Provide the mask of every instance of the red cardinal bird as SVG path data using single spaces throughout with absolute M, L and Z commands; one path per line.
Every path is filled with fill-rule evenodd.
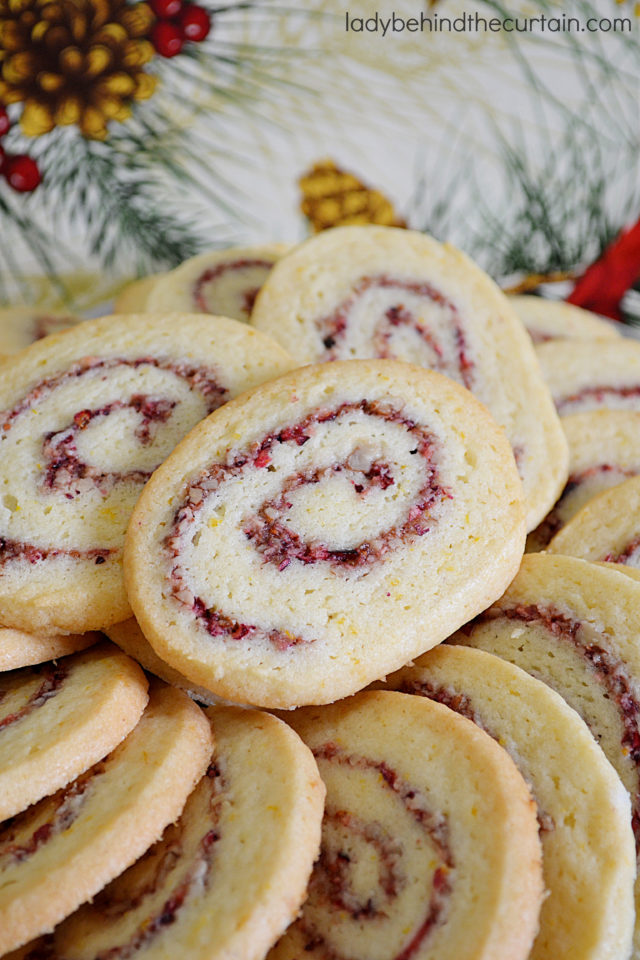
M 578 280 L 571 294 L 567 298 L 568 302 L 619 321 L 622 320 L 620 305 L 622 298 L 627 291 L 640 277 L 640 220 L 632 227 L 623 231 L 605 250 L 596 262 L 592 264 Z

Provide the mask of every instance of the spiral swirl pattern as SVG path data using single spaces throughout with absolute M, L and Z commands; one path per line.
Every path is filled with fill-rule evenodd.
M 135 498 L 136 492 L 175 444 L 175 431 L 187 421 L 183 429 L 224 402 L 226 392 L 212 371 L 204 367 L 150 356 L 135 358 L 84 358 L 63 372 L 37 383 L 13 408 L 2 412 L 0 441 L 6 458 L 17 458 L 22 467 L 19 485 L 7 476 L 2 502 L 7 525 L 0 535 L 0 570 L 14 561 L 25 561 L 32 565 L 57 556 L 90 560 L 100 565 L 115 552 L 113 542 L 102 545 L 91 544 L 92 532 L 78 523 L 77 535 L 89 542 L 72 546 L 60 541 L 47 543 L 49 532 L 53 542 L 60 513 L 73 517 L 73 500 L 104 509 L 116 506 L 110 502 L 128 484 L 128 499 Z M 36 516 L 26 517 L 21 507 L 25 478 L 31 478 L 41 500 Z M 113 394 L 123 390 L 130 396 L 104 402 L 107 382 L 113 382 Z M 121 435 L 132 434 L 137 454 L 119 441 Z M 150 384 L 149 392 L 137 392 L 138 375 Z M 96 398 L 92 406 L 80 406 L 83 399 Z M 104 433 L 115 423 L 113 440 Z M 118 469 L 108 465 L 115 458 Z M 12 528 L 22 536 L 11 536 Z
M 365 956 L 369 938 L 383 936 L 396 947 L 387 955 L 395 960 L 407 960 L 419 954 L 434 929 L 446 920 L 448 902 L 456 875 L 446 816 L 431 811 L 427 799 L 420 789 L 402 779 L 389 763 L 345 751 L 333 742 L 328 742 L 312 751 L 325 778 L 327 767 L 337 770 L 346 784 L 338 796 L 333 795 L 325 813 L 321 852 L 313 873 L 303 914 L 294 926 L 294 936 L 301 939 L 301 947 L 308 954 L 333 960 L 354 955 L 343 946 L 350 939 L 365 948 L 357 956 Z M 363 797 L 364 783 L 378 799 L 378 809 L 385 809 L 388 819 L 374 819 L 366 812 L 371 806 L 370 800 L 359 814 L 356 796 Z M 363 784 L 348 800 L 350 785 L 361 779 Z
M 452 497 L 439 478 L 436 441 L 425 427 L 417 424 L 392 405 L 363 400 L 320 410 L 255 444 L 251 451 L 237 454 L 225 464 L 213 464 L 188 484 L 164 541 L 170 591 L 177 602 L 191 611 L 210 635 L 238 640 L 248 637 L 263 640 L 281 650 L 316 639 L 243 622 L 225 613 L 205 596 L 192 571 L 192 559 L 203 547 L 195 543 L 198 535 L 211 522 L 217 506 L 235 485 L 256 486 L 245 498 L 254 508 L 243 513 L 236 533 L 252 550 L 262 565 L 274 566 L 281 573 L 293 564 L 301 569 L 316 564 L 328 564 L 334 573 L 360 575 L 400 547 L 428 533 L 436 519 L 436 507 Z M 290 518 L 303 519 L 304 513 L 295 506 L 305 492 L 327 486 L 330 491 L 334 488 L 348 494 L 370 536 L 339 545 L 321 539 L 322 531 L 308 527 L 306 532 L 297 531 Z M 260 496 L 261 484 L 255 485 L 254 477 L 268 474 L 272 462 L 294 466 L 296 460 L 301 464 L 296 472 L 288 472 L 267 497 Z M 355 423 L 361 426 L 365 421 L 378 427 L 379 439 L 365 448 L 346 447 L 347 432 Z M 342 460 L 322 452 L 331 428 L 337 430 L 347 454 Z M 391 436 L 401 443 L 406 455 L 405 464 L 380 453 Z M 387 507 L 394 520 L 382 526 L 375 511 Z M 407 464 L 409 479 L 400 477 Z M 309 456 L 299 456 L 308 443 Z
M 632 825 L 638 853 L 640 857 L 640 702 L 633 679 L 624 661 L 613 653 L 606 643 L 607 637 L 603 636 L 600 642 L 594 642 L 594 637 L 590 635 L 586 624 L 553 608 L 534 604 L 520 604 L 512 608 L 497 609 L 486 614 L 481 618 L 488 621 L 504 619 L 543 626 L 556 640 L 572 645 L 591 667 L 598 679 L 598 683 L 605 692 L 607 699 L 615 704 L 619 713 L 622 733 L 621 744 L 622 755 L 633 763 L 636 773 L 637 787 L 632 793 Z
M 322 340 L 324 360 L 346 359 L 352 356 L 405 359 L 444 373 L 472 390 L 474 383 L 474 363 L 470 353 L 461 317 L 455 304 L 430 283 L 406 280 L 383 274 L 363 277 L 355 284 L 351 293 L 328 315 L 317 320 L 317 327 Z
M 273 260 L 244 257 L 239 259 L 222 262 L 204 271 L 194 282 L 192 292 L 193 300 L 198 309 L 210 313 L 219 313 L 246 320 L 250 315 L 261 287 L 273 266 Z M 219 308 L 223 302 L 227 312 Z M 235 305 L 229 311 L 229 303 Z

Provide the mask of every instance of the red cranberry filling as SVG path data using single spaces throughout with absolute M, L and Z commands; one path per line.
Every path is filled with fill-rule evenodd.
M 43 439 L 43 455 L 47 466 L 43 481 L 44 490 L 61 492 L 70 500 L 84 491 L 87 483 L 101 489 L 124 480 L 145 483 L 152 471 L 106 472 L 83 462 L 77 452 L 76 437 L 94 420 L 121 409 L 133 409 L 141 420 L 134 433 L 142 446 L 152 443 L 155 427 L 169 418 L 177 402 L 166 398 L 135 394 L 127 401 L 118 400 L 99 408 L 79 410 L 73 417 L 72 423 L 62 430 L 46 434 Z M 17 418 L 36 404 L 47 394 L 75 379 L 86 376 L 98 376 L 105 380 L 108 373 L 121 367 L 138 369 L 144 365 L 168 371 L 186 382 L 190 388 L 203 396 L 209 413 L 225 402 L 227 391 L 216 380 L 211 370 L 191 363 L 182 363 L 148 356 L 133 359 L 85 357 L 67 370 L 36 385 L 13 409 L 0 414 L 3 432 L 0 441 L 7 436 Z M 79 560 L 92 560 L 98 565 L 103 564 L 117 550 L 109 548 L 94 548 L 83 550 L 42 547 L 0 536 L 0 568 L 10 561 L 27 560 L 33 564 L 55 557 L 66 557 Z
M 38 806 L 30 807 L 27 811 L 3 822 L 0 831 L 0 869 L 3 861 L 22 862 L 27 860 L 56 835 L 66 830 L 76 821 L 98 778 L 107 770 L 105 761 L 100 761 L 65 788 L 59 791 L 53 799 L 47 798 L 39 802 L 40 806 L 53 805 L 51 818 L 38 827 L 27 837 L 21 841 L 17 839 L 22 830 L 23 825 L 28 823 L 37 814 Z
M 193 301 L 202 312 L 211 312 L 204 289 L 207 285 L 219 279 L 226 273 L 232 271 L 263 269 L 266 275 L 273 267 L 273 261 L 262 259 L 254 259 L 247 258 L 239 260 L 223 262 L 205 271 L 195 282 L 193 288 Z M 251 287 L 243 292 L 243 306 L 246 313 L 250 314 L 261 286 Z
M 382 531 L 374 538 L 348 550 L 334 550 L 321 543 L 305 543 L 297 533 L 288 530 L 280 518 L 292 506 L 287 495 L 302 485 L 319 482 L 327 475 L 341 471 L 350 477 L 357 493 L 364 498 L 373 487 L 385 489 L 395 482 L 389 466 L 376 460 L 366 469 L 356 469 L 347 462 L 328 469 L 289 476 L 284 481 L 278 498 L 264 502 L 254 516 L 246 518 L 243 524 L 244 535 L 253 543 L 263 562 L 273 564 L 282 571 L 294 561 L 305 565 L 320 562 L 331 563 L 336 570 L 361 568 L 379 561 L 398 547 L 426 534 L 434 520 L 431 511 L 436 504 L 453 497 L 439 482 L 434 462 L 436 443 L 427 430 L 391 406 L 377 402 L 362 400 L 311 414 L 298 423 L 266 437 L 249 452 L 239 454 L 227 464 L 214 463 L 187 486 L 169 532 L 163 542 L 170 561 L 169 581 L 173 597 L 196 616 L 210 635 L 238 639 L 246 637 L 265 639 L 277 649 L 283 650 L 307 641 L 278 630 L 266 630 L 255 625 L 241 623 L 212 608 L 192 591 L 181 561 L 182 537 L 193 535 L 192 526 L 207 500 L 230 478 L 240 478 L 248 468 L 263 469 L 271 463 L 273 447 L 278 444 L 305 445 L 317 425 L 335 420 L 343 414 L 356 411 L 402 425 L 411 438 L 414 454 L 424 461 L 424 482 L 402 523 Z
M 356 922 L 364 919 L 382 922 L 393 908 L 393 902 L 410 881 L 402 869 L 402 861 L 405 851 L 401 839 L 392 837 L 377 821 L 366 821 L 346 811 L 329 808 L 325 814 L 322 849 L 309 884 L 309 904 L 314 907 L 322 904 L 327 912 L 327 929 L 319 929 L 305 912 L 296 922 L 305 939 L 304 951 L 320 950 L 332 960 L 343 960 L 330 943 L 331 913 L 346 914 Z M 424 918 L 393 960 L 409 960 L 420 950 L 431 931 L 445 920 L 445 911 L 452 889 L 454 862 L 449 843 L 447 820 L 441 815 L 436 815 L 429 810 L 427 800 L 417 789 L 406 782 L 385 762 L 347 753 L 330 741 L 313 751 L 317 760 L 379 774 L 376 782 L 382 789 L 391 791 L 426 836 L 439 862 L 432 877 Z M 364 898 L 353 890 L 350 873 L 357 867 L 357 854 L 353 848 L 345 849 L 344 844 L 331 842 L 331 830 L 334 826 L 341 835 L 346 834 L 366 844 L 373 852 L 378 863 L 378 885 Z
M 475 723 L 481 729 L 499 743 L 501 739 L 491 731 L 476 712 L 470 697 L 462 692 L 455 692 L 451 687 L 436 686 L 426 679 L 419 680 L 406 678 L 396 689 L 400 692 L 423 696 L 442 704 Z M 537 816 L 540 833 L 547 832 L 555 829 L 555 823 L 551 815 L 545 812 L 538 805 Z
M 104 917 L 111 919 L 122 916 L 135 909 L 170 883 L 174 883 L 158 912 L 150 916 L 144 916 L 141 923 L 127 942 L 108 948 L 97 955 L 95 960 L 126 960 L 149 946 L 165 929 L 176 921 L 195 884 L 207 886 L 213 870 L 217 844 L 221 836 L 219 821 L 222 808 L 220 800 L 228 789 L 218 764 L 212 763 L 197 789 L 202 790 L 207 783 L 209 820 L 206 831 L 200 838 L 190 862 L 178 881 L 169 879 L 169 875 L 184 854 L 184 833 L 187 828 L 182 821 L 168 827 L 160 842 L 145 856 L 154 858 L 154 867 L 145 874 L 141 883 L 132 891 L 127 884 L 127 899 L 117 897 L 118 880 L 95 898 L 94 905 Z
M 40 685 L 20 710 L 0 718 L 0 731 L 23 719 L 43 705 L 60 691 L 68 675 L 68 665 L 64 662 L 58 664 L 53 664 L 32 668 L 32 673 L 42 677 Z M 0 701 L 2 700 L 6 691 L 0 691 Z
M 394 331 L 401 327 L 411 330 L 429 349 L 431 357 L 430 367 L 456 378 L 468 389 L 472 388 L 474 362 L 470 358 L 461 320 L 456 306 L 430 283 L 399 279 L 383 275 L 362 277 L 355 285 L 350 295 L 329 315 L 317 321 L 325 351 L 324 360 L 332 360 L 338 357 L 340 344 L 346 334 L 350 314 L 357 303 L 371 289 L 398 291 L 398 302 L 390 306 L 376 324 L 372 337 L 373 356 L 381 358 L 391 358 L 395 356 L 391 342 Z M 436 336 L 404 305 L 402 295 L 411 294 L 425 299 L 440 306 L 449 315 L 456 356 L 456 369 L 452 370 L 445 360 L 443 348 Z
M 610 562 L 633 565 L 640 557 L 640 536 L 637 536 L 618 553 L 612 551 L 602 558 L 604 562 Z
M 72 487 L 73 480 L 90 480 L 103 491 L 119 482 L 127 480 L 143 483 L 151 476 L 152 471 L 131 470 L 125 473 L 104 471 L 81 460 L 76 447 L 76 436 L 96 419 L 106 417 L 117 410 L 132 409 L 139 415 L 141 421 L 134 433 L 141 446 L 149 445 L 153 439 L 153 426 L 167 421 L 178 401 L 165 399 L 155 399 L 143 394 L 135 394 L 127 401 L 118 400 L 97 409 L 85 409 L 74 415 L 72 424 L 58 431 L 46 434 L 43 443 L 43 457 L 47 465 L 43 486 L 47 490 L 59 489 L 69 500 L 82 493 L 81 489 Z
M 513 608 L 490 611 L 482 615 L 481 620 L 507 619 L 540 624 L 556 638 L 572 644 L 593 669 L 594 674 L 608 699 L 615 703 L 619 709 L 623 730 L 621 745 L 634 764 L 640 777 L 640 708 L 626 664 L 608 649 L 581 637 L 582 623 L 567 616 L 552 608 L 547 608 L 532 604 L 521 604 Z M 636 848 L 640 855 L 640 791 L 632 797 L 632 824 L 636 842 Z
M 603 385 L 601 386 L 586 387 L 573 394 L 558 398 L 555 402 L 558 413 L 577 412 L 581 410 L 590 410 L 599 407 L 606 407 L 609 400 L 620 399 L 631 401 L 625 405 L 625 409 L 633 409 L 640 408 L 640 385 L 622 386 L 611 386 Z

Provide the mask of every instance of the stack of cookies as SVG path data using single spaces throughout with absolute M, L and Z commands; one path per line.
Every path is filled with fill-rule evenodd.
M 303 960 L 626 960 L 640 957 L 636 860 L 640 842 L 640 573 L 640 525 L 636 426 L 640 357 L 607 323 L 582 311 L 528 297 L 507 298 L 468 257 L 421 234 L 393 228 L 344 226 L 292 248 L 276 244 L 208 253 L 122 291 L 115 315 L 85 322 L 62 316 L 47 330 L 28 311 L 7 313 L 0 381 L 0 799 L 0 956 L 30 960 Z

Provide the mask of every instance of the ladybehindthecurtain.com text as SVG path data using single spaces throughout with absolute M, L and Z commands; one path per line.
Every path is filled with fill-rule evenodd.
M 528 17 L 484 17 L 476 12 L 464 14 L 452 18 L 439 15 L 421 13 L 419 17 L 401 17 L 393 13 L 389 16 L 382 16 L 377 12 L 367 17 L 353 16 L 347 11 L 345 15 L 345 32 L 379 34 L 384 37 L 389 34 L 406 33 L 427 33 L 522 32 L 549 32 L 553 33 L 574 32 L 632 32 L 632 18 L 599 18 L 593 17 L 583 20 L 563 14 L 556 16 L 541 15 Z

